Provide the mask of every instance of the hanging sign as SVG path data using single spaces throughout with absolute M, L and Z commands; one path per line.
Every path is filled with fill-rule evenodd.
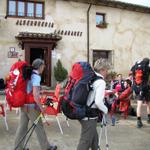
M 16 52 L 15 47 L 10 47 L 8 53 L 8 58 L 18 58 L 18 52 Z

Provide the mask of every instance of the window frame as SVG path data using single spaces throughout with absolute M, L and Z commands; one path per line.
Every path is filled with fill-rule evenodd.
M 106 15 L 107 14 L 103 13 L 96 12 L 96 18 L 98 16 L 102 16 L 103 18 L 102 22 L 99 24 L 96 23 L 96 27 L 102 28 L 106 28 L 107 26 L 106 19 Z
M 10 1 L 15 1 L 16 8 L 15 13 L 15 15 L 10 15 L 9 12 L 9 1 L 11 0 L 7 0 L 7 17 L 17 18 L 21 18 L 36 19 L 45 19 L 44 10 L 45 12 L 44 8 L 45 10 L 45 3 L 43 2 L 39 2 L 38 0 L 38 2 L 31 0 L 33 1 L 21 0 L 12 0 Z M 18 2 L 24 2 L 25 4 L 24 15 L 23 16 L 19 16 L 18 13 Z M 27 13 L 28 9 L 27 11 L 27 4 L 29 3 L 33 3 L 34 4 L 33 9 L 34 9 L 33 12 L 33 16 L 29 17 L 31 16 L 27 16 L 28 12 Z M 42 16 L 41 17 L 37 17 L 36 10 L 36 4 L 41 4 L 42 6 Z
M 17 1 L 16 6 L 17 10 L 16 8 L 16 15 L 19 17 L 25 17 L 26 7 L 26 3 L 24 1 L 20 0 L 21 1 Z M 19 13 L 18 10 L 18 5 L 19 7 L 18 2 L 24 2 L 24 15 L 23 16 L 19 16 L 18 13 Z
M 92 59 L 93 66 L 95 62 L 94 61 L 94 52 L 98 53 L 97 52 L 99 53 L 100 51 L 101 53 L 104 52 L 106 53 L 106 57 L 108 58 L 101 57 L 99 58 L 103 58 L 108 60 L 111 64 L 113 66 L 114 63 L 113 62 L 114 51 L 113 50 L 109 50 L 97 49 L 93 49 L 92 56 L 93 61 Z M 98 56 L 99 56 L 99 55 L 98 54 Z

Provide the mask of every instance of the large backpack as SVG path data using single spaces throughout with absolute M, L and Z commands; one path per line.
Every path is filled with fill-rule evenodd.
M 61 100 L 61 108 L 64 114 L 70 119 L 79 119 L 79 120 L 85 117 L 94 117 L 98 115 L 98 109 L 94 109 L 90 107 L 94 104 L 94 102 L 89 106 L 85 105 L 87 104 L 87 100 L 89 93 L 92 89 L 91 84 L 97 79 L 101 79 L 95 73 L 89 63 L 85 62 L 76 62 L 72 67 L 72 69 L 67 82 L 64 92 L 64 94 Z
M 145 63 L 145 61 L 140 61 L 142 62 L 136 62 L 134 66 L 133 66 L 131 70 L 133 74 L 133 82 L 135 86 L 142 86 L 146 84 L 147 84 L 148 80 L 149 70 L 148 64 Z
M 9 80 L 7 80 L 6 85 L 5 93 L 6 95 L 6 99 L 10 107 L 21 107 L 25 104 L 26 100 L 27 93 L 26 90 L 28 79 L 30 78 L 32 70 L 30 66 L 28 66 L 27 62 L 23 61 L 19 61 L 12 65 L 12 66 L 9 73 Z

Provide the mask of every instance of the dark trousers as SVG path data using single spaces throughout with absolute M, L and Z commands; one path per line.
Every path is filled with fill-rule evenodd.
M 91 150 L 97 150 L 98 148 L 98 135 L 96 127 L 97 125 L 97 119 L 91 119 L 89 120 L 82 120 L 80 121 L 81 127 L 81 133 L 80 140 L 78 145 L 77 150 L 89 150 L 91 147 Z

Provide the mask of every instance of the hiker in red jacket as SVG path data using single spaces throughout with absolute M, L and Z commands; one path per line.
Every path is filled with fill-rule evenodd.
M 126 119 L 128 115 L 129 108 L 130 104 L 130 99 L 132 94 L 132 90 L 131 86 L 132 84 L 131 80 L 127 79 L 127 81 L 126 79 L 124 83 L 125 89 L 121 94 L 120 94 L 118 98 L 120 101 L 120 106 L 119 107 L 120 111 L 124 113 L 124 118 Z

